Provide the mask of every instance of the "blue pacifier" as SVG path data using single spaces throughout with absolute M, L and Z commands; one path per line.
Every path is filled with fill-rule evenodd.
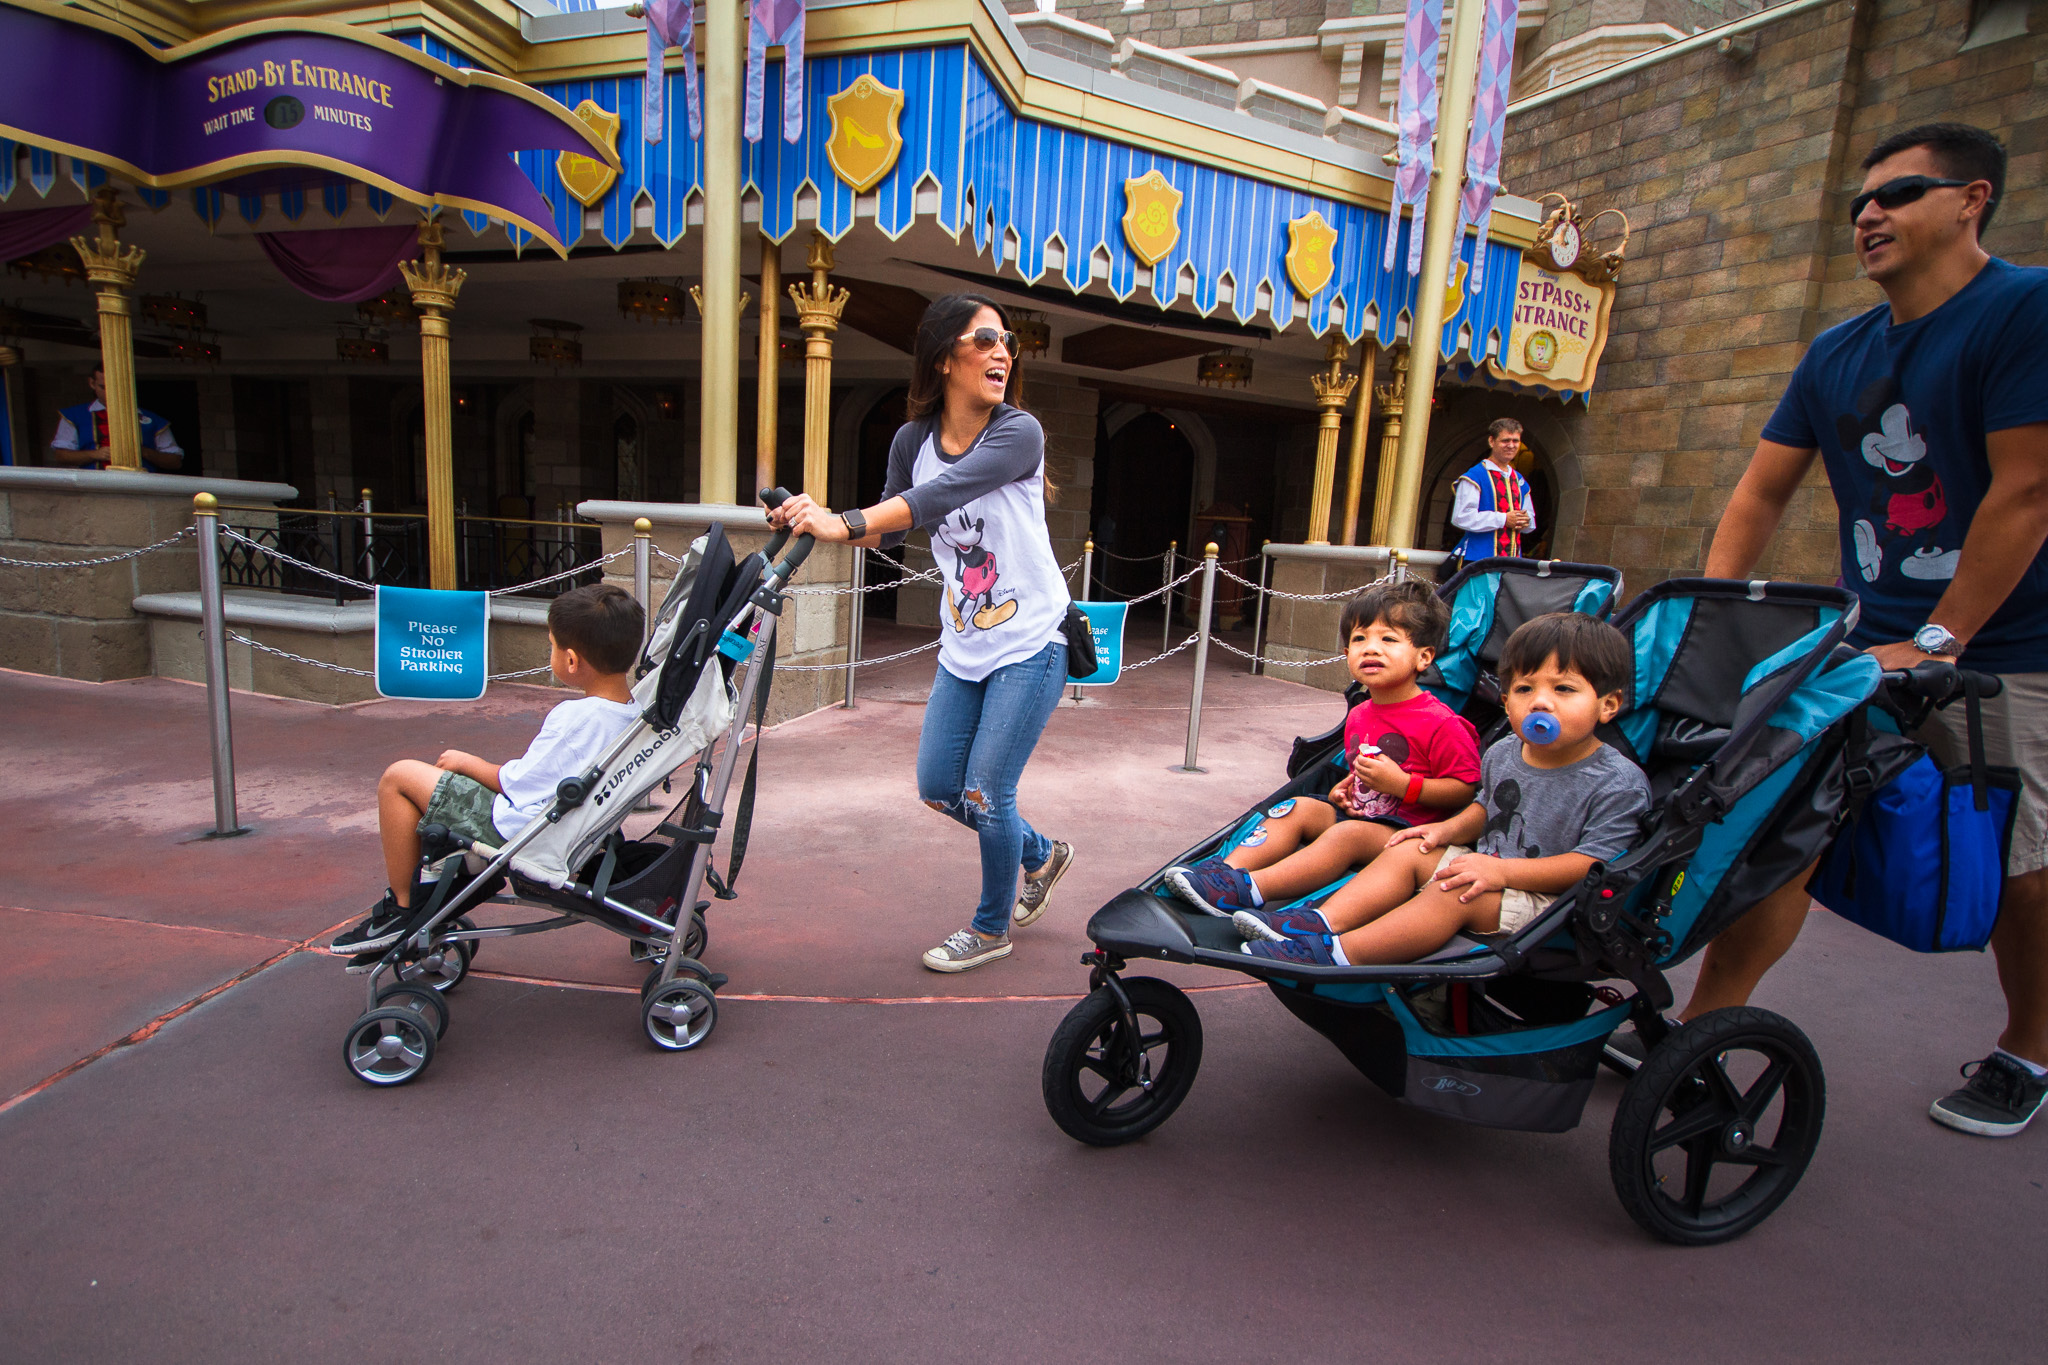
M 1561 731 L 1559 723 L 1552 713 L 1537 711 L 1526 716 L 1521 728 L 1522 737 L 1528 742 L 1541 746 L 1554 742 L 1559 738 Z

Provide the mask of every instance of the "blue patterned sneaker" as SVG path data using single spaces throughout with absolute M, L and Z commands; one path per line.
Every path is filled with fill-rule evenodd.
M 1326 936 L 1331 933 L 1330 926 L 1316 910 L 1304 908 L 1283 911 L 1241 910 L 1231 916 L 1233 924 L 1244 939 L 1279 942 L 1291 937 Z
M 1288 937 L 1277 943 L 1261 939 L 1247 941 L 1240 950 L 1245 954 L 1295 965 L 1337 965 L 1333 950 L 1335 939 L 1329 934 L 1314 934 L 1302 937 Z
M 1220 858 L 1208 858 L 1189 867 L 1170 867 L 1164 874 L 1164 880 L 1176 896 L 1205 913 L 1220 917 L 1228 917 L 1237 910 L 1255 908 L 1258 903 L 1250 875 L 1229 865 Z

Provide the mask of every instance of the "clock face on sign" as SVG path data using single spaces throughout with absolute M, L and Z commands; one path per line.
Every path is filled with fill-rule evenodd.
M 1582 244 L 1580 230 L 1577 224 L 1567 219 L 1556 228 L 1550 242 L 1550 256 L 1558 269 L 1567 269 L 1574 265 L 1580 255 Z

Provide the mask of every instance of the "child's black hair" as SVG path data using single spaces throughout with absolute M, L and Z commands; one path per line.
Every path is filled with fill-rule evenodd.
M 601 583 L 572 589 L 555 598 L 548 608 L 547 627 L 556 644 L 573 650 L 604 674 L 624 674 L 632 668 L 641 646 L 644 615 L 639 602 L 615 584 Z
M 1449 608 L 1436 594 L 1430 585 L 1417 578 L 1376 584 L 1346 603 L 1340 619 L 1339 646 L 1347 648 L 1354 629 L 1382 620 L 1405 633 L 1416 647 L 1440 652 L 1445 645 L 1450 617 Z
M 1554 656 L 1560 669 L 1580 673 L 1600 697 L 1619 692 L 1626 696 L 1632 678 L 1633 654 L 1627 638 L 1615 626 L 1582 612 L 1553 612 L 1530 619 L 1511 634 L 1500 655 L 1498 673 L 1503 684 L 1540 669 Z

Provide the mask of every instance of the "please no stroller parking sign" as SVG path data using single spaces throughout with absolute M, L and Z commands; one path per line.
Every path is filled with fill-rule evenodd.
M 382 697 L 439 700 L 472 700 L 484 695 L 488 678 L 488 595 L 483 592 L 434 591 L 381 585 L 376 589 L 375 684 Z

